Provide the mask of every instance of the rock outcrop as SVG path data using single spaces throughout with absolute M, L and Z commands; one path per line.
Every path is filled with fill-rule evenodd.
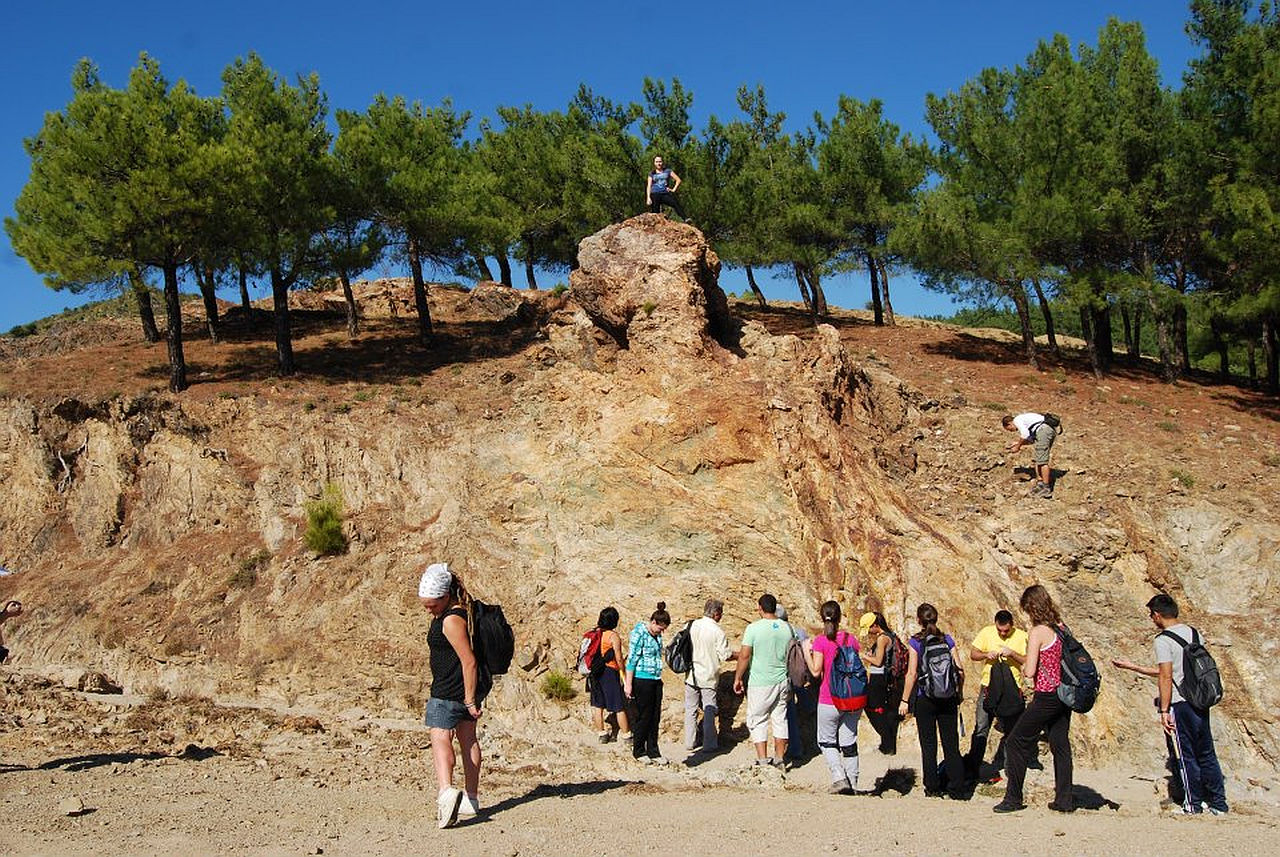
M 1147 657 L 1150 633 L 1133 611 L 1159 585 L 1215 617 L 1219 657 L 1232 689 L 1218 716 L 1227 762 L 1240 771 L 1273 770 L 1280 753 L 1275 637 L 1251 614 L 1274 593 L 1280 538 L 1274 521 L 1249 523 L 1207 501 L 1153 513 L 1116 498 L 1092 508 L 1055 507 L 1052 515 L 994 495 L 961 515 L 935 515 L 920 471 L 942 467 L 939 450 L 975 421 L 974 408 L 924 397 L 873 361 L 855 361 L 831 326 L 803 339 L 732 319 L 715 278 L 720 264 L 697 229 L 644 214 L 585 239 L 567 304 L 551 306 L 543 337 L 520 353 L 428 375 L 410 398 L 400 386 L 374 398 L 310 408 L 274 389 L 200 402 L 163 394 L 38 406 L 11 397 L 0 416 L 0 564 L 24 571 L 5 585 L 33 606 L 14 649 L 30 664 L 76 664 L 108 673 L 126 686 L 301 696 L 321 707 L 405 710 L 421 703 L 425 679 L 424 620 L 412 594 L 417 571 L 426 559 L 448 558 L 480 596 L 503 603 L 521 638 L 518 674 L 500 682 L 492 712 L 541 710 L 526 676 L 571 665 L 582 625 L 611 603 L 632 623 L 666 600 L 678 618 L 696 616 L 708 595 L 726 599 L 729 632 L 740 633 L 760 592 L 773 591 L 802 625 L 817 626 L 817 604 L 834 597 L 854 616 L 873 600 L 896 627 L 912 629 L 916 603 L 938 603 L 947 627 L 967 636 L 1033 581 L 1047 582 L 1097 659 Z M 1076 745 L 1085 756 L 1163 752 L 1149 710 L 1150 685 L 1108 674 L 1097 711 L 1074 725 Z M 349 555 L 317 560 L 300 547 L 304 502 L 328 482 L 340 486 L 348 512 Z M 500 325 L 520 320 L 526 298 L 494 285 L 456 300 Z M 954 441 L 970 473 L 986 467 L 971 444 Z

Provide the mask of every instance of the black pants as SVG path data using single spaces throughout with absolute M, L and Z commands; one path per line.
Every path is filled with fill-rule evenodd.
M 943 701 L 921 696 L 916 699 L 915 714 L 922 756 L 923 782 L 927 794 L 942 791 L 937 762 L 938 743 L 941 742 L 948 790 L 953 794 L 960 794 L 964 785 L 964 766 L 959 744 L 958 726 L 959 708 L 959 698 Z
M 689 220 L 676 195 L 667 191 L 660 191 L 650 193 L 651 204 L 650 202 L 650 213 L 660 213 L 660 207 L 664 204 L 675 210 L 682 220 Z
M 660 755 L 658 741 L 660 718 L 663 693 L 663 685 L 660 680 L 637 677 L 633 679 L 632 693 L 636 709 L 636 719 L 633 727 L 633 755 L 637 758 L 644 756 L 657 759 Z
M 882 673 L 877 674 L 873 673 L 868 676 L 866 712 L 869 720 L 880 738 L 879 751 L 886 755 L 895 755 L 897 747 L 899 722 L 897 698 L 888 693 L 888 677 Z
M 1006 764 L 1007 787 L 1004 799 L 1006 803 L 1022 804 L 1025 775 L 1029 761 L 1035 757 L 1039 737 L 1046 729 L 1054 761 L 1055 791 L 1055 803 L 1062 808 L 1073 807 L 1072 786 L 1073 766 L 1069 736 L 1071 710 L 1059 700 L 1056 693 L 1036 691 L 1029 705 L 1007 737 Z
M 1172 708 L 1181 755 L 1182 764 L 1186 771 L 1188 788 L 1186 796 L 1195 812 L 1199 812 L 1201 803 L 1206 802 L 1211 808 L 1224 812 L 1228 811 L 1222 774 L 1217 757 L 1210 726 L 1209 710 L 1199 711 L 1184 701 L 1173 703 Z

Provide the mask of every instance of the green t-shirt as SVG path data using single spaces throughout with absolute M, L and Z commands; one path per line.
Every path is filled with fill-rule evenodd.
M 786 621 L 774 618 L 762 618 L 749 625 L 744 634 L 742 643 L 752 649 L 747 682 L 756 687 L 764 687 L 779 684 L 788 680 L 787 665 L 787 648 L 793 637 L 791 627 Z

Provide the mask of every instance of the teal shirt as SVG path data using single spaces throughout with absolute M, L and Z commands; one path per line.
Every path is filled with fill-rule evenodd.
M 785 620 L 762 618 L 749 625 L 744 634 L 742 643 L 752 649 L 747 682 L 754 687 L 765 687 L 779 684 L 788 681 L 787 664 L 787 651 L 789 643 L 793 638 L 791 626 Z

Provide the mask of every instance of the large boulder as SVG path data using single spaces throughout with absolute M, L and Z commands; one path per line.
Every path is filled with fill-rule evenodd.
M 611 334 L 626 349 L 661 353 L 666 358 L 677 356 L 700 356 L 713 348 L 733 345 L 734 329 L 725 295 L 716 282 L 721 263 L 702 233 L 693 226 L 674 222 L 661 215 L 642 214 L 585 238 L 579 246 L 579 267 L 570 276 L 571 296 L 597 325 Z

